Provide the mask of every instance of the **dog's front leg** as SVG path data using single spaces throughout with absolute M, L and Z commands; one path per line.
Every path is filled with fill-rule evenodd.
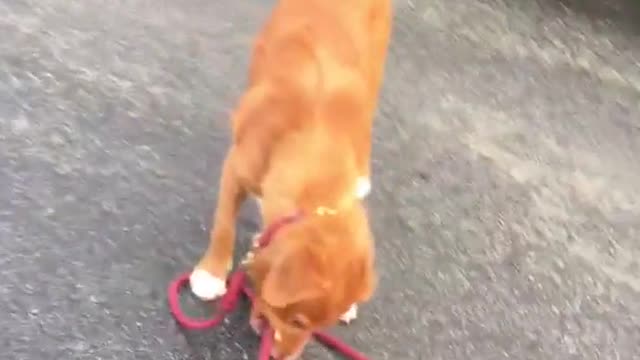
M 204 300 L 211 300 L 223 295 L 226 291 L 225 281 L 228 273 L 232 267 L 236 230 L 235 232 L 236 221 L 239 209 L 247 194 L 238 177 L 234 167 L 234 153 L 232 148 L 227 155 L 224 162 L 221 176 L 217 204 L 213 218 L 209 244 L 207 249 L 191 275 L 190 281 L 191 289 L 195 295 Z

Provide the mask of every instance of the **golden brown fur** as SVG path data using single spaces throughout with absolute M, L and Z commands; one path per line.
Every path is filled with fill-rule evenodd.
M 279 334 L 276 343 L 277 357 L 287 358 L 299 353 L 312 330 L 334 324 L 350 305 L 368 300 L 374 288 L 373 245 L 364 208 L 355 195 L 356 179 L 369 176 L 372 121 L 382 78 L 391 24 L 391 0 L 280 0 L 255 42 L 249 77 L 249 84 L 233 115 L 233 142 L 224 161 L 217 207 L 209 247 L 196 267 L 218 278 L 225 278 L 231 266 L 235 237 L 235 220 L 240 205 L 250 193 L 262 199 L 263 224 L 267 225 L 280 218 L 302 210 L 308 215 L 301 221 L 283 228 L 271 245 L 258 252 L 248 269 L 258 295 L 253 317 L 264 316 Z M 330 208 L 330 214 L 318 214 L 318 208 Z

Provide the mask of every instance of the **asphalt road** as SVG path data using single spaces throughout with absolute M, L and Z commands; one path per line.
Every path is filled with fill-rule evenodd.
M 373 302 L 363 307 L 356 323 L 334 331 L 375 359 L 471 359 L 475 360 L 528 359 L 640 359 L 640 9 L 636 1 L 480 0 L 396 1 L 395 27 L 375 135 L 373 192 L 369 202 L 379 256 L 380 286 Z M 47 0 L 0 0 L 0 360 L 155 359 L 253 359 L 257 341 L 247 327 L 245 314 L 233 316 L 223 330 L 184 334 L 172 321 L 165 302 L 165 286 L 178 273 L 191 267 L 205 246 L 221 158 L 228 141 L 227 115 L 244 83 L 248 52 L 253 34 L 269 10 L 271 1 Z M 240 236 L 244 245 L 256 227 L 255 209 L 248 207 L 242 215 Z M 312 347 L 304 359 L 332 359 L 321 347 Z M 205 307 L 193 301 L 187 305 L 204 313 Z

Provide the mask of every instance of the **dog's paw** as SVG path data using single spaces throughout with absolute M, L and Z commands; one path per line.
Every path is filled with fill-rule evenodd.
M 340 321 L 345 324 L 349 324 L 349 323 L 357 318 L 358 307 L 357 304 L 353 304 L 349 309 L 349 310 L 340 316 Z
M 251 248 L 254 249 L 259 248 L 260 246 L 260 241 L 262 234 L 263 233 L 259 232 L 253 235 L 251 242 Z
M 371 191 L 372 186 L 371 183 L 370 179 L 367 177 L 358 177 L 356 181 L 356 185 L 355 194 L 356 198 L 361 199 L 363 199 L 367 197 Z
M 199 299 L 206 301 L 217 299 L 226 293 L 226 284 L 224 279 L 217 278 L 206 271 L 201 269 L 195 269 L 190 276 L 190 284 L 191 290 Z

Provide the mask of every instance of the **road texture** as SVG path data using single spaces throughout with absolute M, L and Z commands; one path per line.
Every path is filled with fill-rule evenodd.
M 397 0 L 393 40 L 375 133 L 373 192 L 369 204 L 378 250 L 380 289 L 355 323 L 333 331 L 375 359 L 476 360 L 525 359 L 640 359 L 640 17 L 637 1 L 484 0 Z M 251 37 L 270 9 L 269 1 L 155 0 L 0 0 L 0 340 L 0 360 L 253 359 L 257 342 L 239 313 L 220 330 L 184 334 L 173 322 L 166 307 L 165 288 L 174 275 L 191 267 L 205 247 L 221 159 L 228 141 L 227 116 L 243 86 Z M 257 227 L 255 209 L 248 206 L 240 221 L 242 244 Z M 333 359 L 332 355 L 314 345 L 304 359 Z M 204 305 L 188 300 L 193 311 L 206 312 Z

